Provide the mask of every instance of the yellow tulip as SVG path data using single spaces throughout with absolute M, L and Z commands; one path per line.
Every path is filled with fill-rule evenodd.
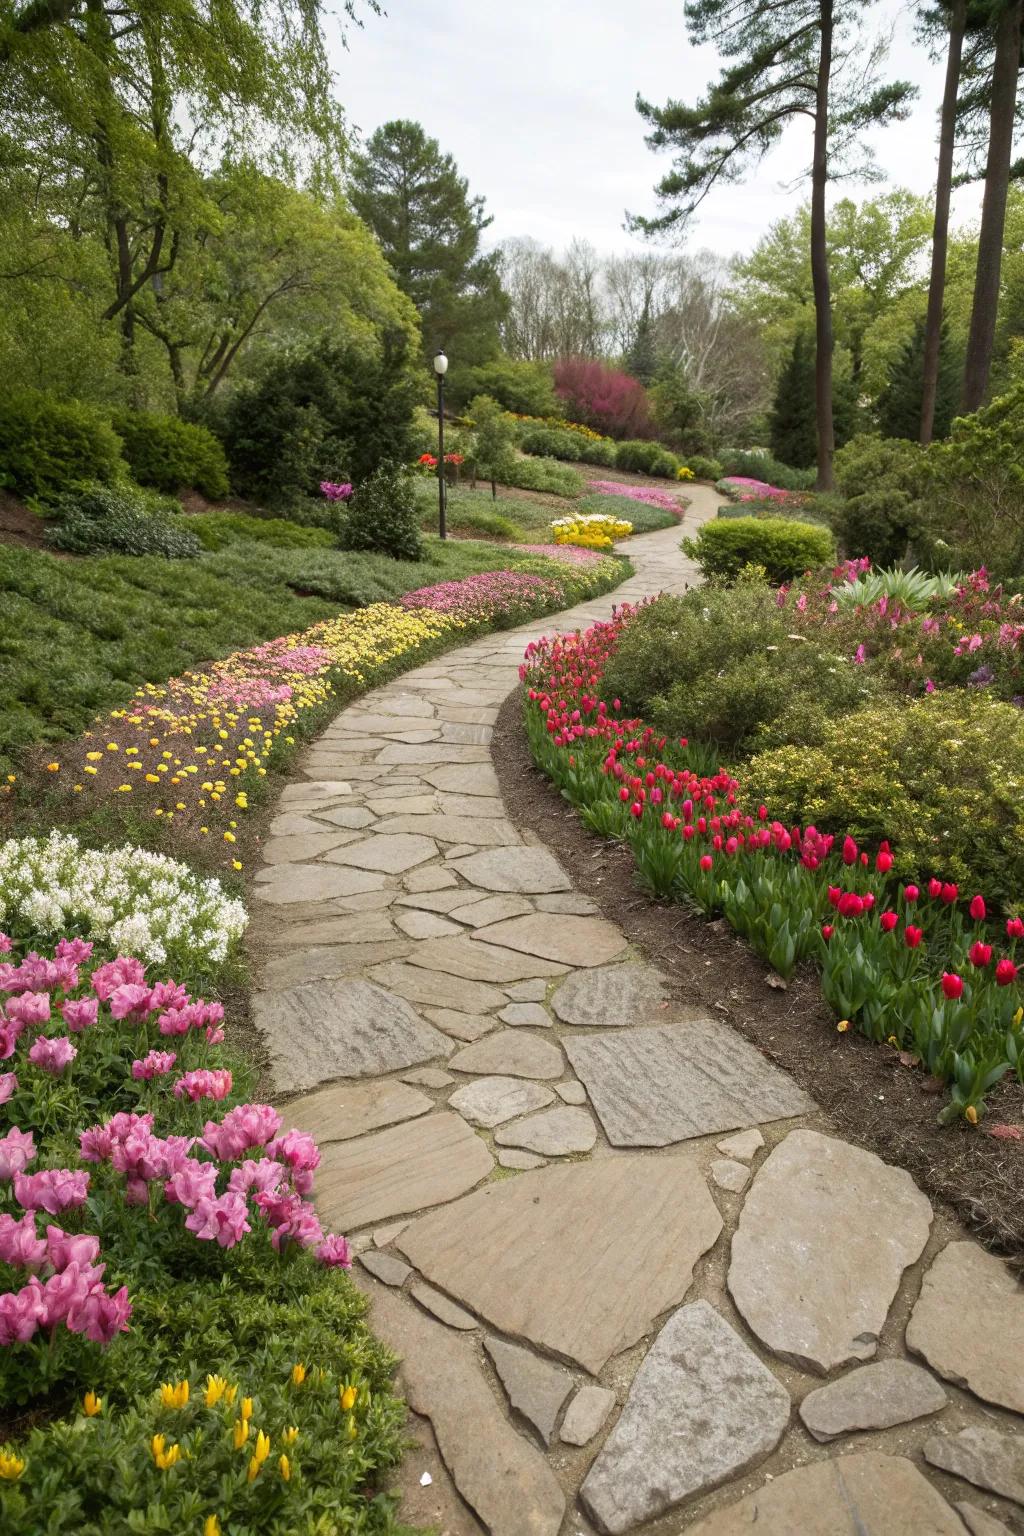
M 203 1536 L 222 1536 L 221 1526 L 217 1514 L 211 1514 L 204 1520 Z
M 241 1418 L 245 1421 L 251 1420 L 253 1409 L 253 1399 L 250 1397 L 244 1397 L 241 1402 L 240 1409 Z
M 205 1405 L 210 1408 L 214 1407 L 219 1402 L 226 1392 L 228 1383 L 221 1375 L 208 1374 L 204 1397 Z
M 249 1432 L 249 1423 L 248 1419 L 236 1419 L 233 1426 L 233 1448 L 237 1450 L 241 1449 L 245 1444 L 248 1438 Z
M 160 1388 L 161 1403 L 165 1408 L 180 1409 L 185 1407 L 189 1400 L 189 1381 L 185 1379 L 174 1384 L 168 1383 L 162 1384 Z
M 343 1412 L 349 1412 L 354 1405 L 357 1397 L 357 1392 L 354 1386 L 349 1385 L 340 1391 L 340 1406 Z
M 87 1417 L 97 1416 L 101 1413 L 103 1400 L 94 1392 L 90 1390 L 85 1393 L 83 1400 L 83 1411 Z
M 293 1386 L 301 1386 L 305 1380 L 306 1376 L 306 1369 L 303 1363 L 299 1362 L 293 1365 L 291 1372 L 291 1381 Z
M 0 1450 L 0 1479 L 8 1481 L 15 1481 L 21 1476 L 26 1464 L 24 1459 L 13 1453 Z
M 278 1464 L 281 1477 L 286 1481 L 290 1480 L 291 1470 L 289 1458 L 286 1454 L 282 1454 L 279 1458 Z
M 291 1445 L 295 1443 L 299 1434 L 297 1426 L 288 1426 L 282 1433 L 282 1440 L 284 1444 Z
M 258 1465 L 262 1465 L 267 1459 L 270 1453 L 271 1445 L 270 1437 L 261 1430 L 257 1433 L 256 1441 L 253 1453 L 253 1459 Z

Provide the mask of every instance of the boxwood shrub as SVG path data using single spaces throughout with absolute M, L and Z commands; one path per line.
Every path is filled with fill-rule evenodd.
M 82 402 L 59 400 L 36 390 L 24 390 L 0 398 L 0 484 L 23 497 L 45 499 L 91 482 L 109 483 L 126 475 L 121 441 L 104 413 Z
M 229 489 L 227 460 L 221 443 L 208 429 L 167 414 L 136 411 L 125 411 L 115 414 L 114 425 L 124 444 L 124 452 L 133 476 L 140 484 L 171 493 L 184 487 L 193 488 L 209 498 L 218 499 L 227 496 Z
M 835 544 L 828 529 L 792 520 L 742 517 L 711 522 L 702 526 L 695 537 L 685 539 L 681 546 L 684 552 L 698 564 L 705 578 L 715 578 L 728 582 L 734 580 L 746 565 L 763 566 L 770 583 L 789 582 L 807 570 L 832 563 L 835 558 Z
M 678 458 L 655 442 L 636 440 L 624 440 L 617 444 L 615 465 L 621 470 L 647 474 L 664 478 L 675 479 L 681 462 Z

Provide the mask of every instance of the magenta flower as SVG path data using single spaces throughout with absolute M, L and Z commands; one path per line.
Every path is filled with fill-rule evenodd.
M 16 1073 L 5 1073 L 0 1075 L 0 1105 L 8 1102 L 18 1088 L 18 1079 Z
M 223 1248 L 232 1248 L 252 1229 L 247 1219 L 248 1209 L 245 1199 L 236 1193 L 229 1191 L 220 1197 L 199 1199 L 194 1210 L 186 1219 L 185 1226 L 202 1241 L 214 1240 Z
M 47 1258 L 47 1243 L 37 1236 L 34 1213 L 27 1212 L 19 1219 L 7 1213 L 0 1213 L 0 1261 L 16 1267 L 38 1268 Z
M 329 1267 L 339 1267 L 347 1269 L 351 1267 L 352 1257 L 348 1241 L 344 1236 L 333 1234 L 328 1234 L 318 1247 L 316 1256 L 321 1263 Z
M 70 1331 L 83 1334 L 92 1342 L 108 1345 L 119 1331 L 128 1331 L 128 1323 L 132 1310 L 126 1286 L 122 1286 L 117 1293 L 110 1295 L 100 1287 L 93 1289 L 79 1302 L 74 1305 L 67 1318 L 67 1326 Z
M 36 1332 L 45 1313 L 43 1287 L 34 1275 L 19 1292 L 0 1293 L 0 1346 L 6 1347 L 16 1343 L 29 1341 Z
M 43 1024 L 51 1018 L 51 1000 L 48 993 L 27 991 L 9 999 L 6 1008 L 7 1017 L 23 1027 Z
M 98 1236 L 87 1234 L 73 1234 L 64 1232 L 61 1228 L 48 1224 L 46 1230 L 46 1255 L 55 1272 L 61 1272 L 73 1263 L 83 1267 L 94 1265 L 100 1251 L 100 1240 Z M 33 1220 L 31 1213 L 23 1219 Z
M 93 1291 L 101 1290 L 105 1265 L 94 1266 L 72 1261 L 65 1269 L 53 1275 L 44 1283 L 43 1292 L 44 1313 L 40 1320 L 42 1326 L 51 1328 L 68 1321 L 71 1312 L 82 1306 Z
M 95 997 L 65 1000 L 60 1006 L 60 1012 L 69 1030 L 76 1033 L 95 1025 L 98 1017 L 99 1000 Z
M 152 990 L 147 986 L 136 983 L 124 983 L 115 987 L 108 1000 L 111 1014 L 114 1019 L 140 1023 L 152 1009 Z
M 59 1215 L 62 1211 L 79 1206 L 86 1201 L 90 1178 L 88 1172 L 60 1169 L 42 1171 L 31 1175 L 18 1172 L 14 1173 L 14 1195 L 19 1204 L 26 1210 L 44 1210 L 52 1215 Z
M 0 932 L 0 954 L 11 953 L 13 946 L 13 941 L 6 933 Z
M 145 973 L 143 965 L 135 958 L 120 956 L 114 960 L 99 967 L 91 974 L 91 986 L 97 997 L 104 1002 L 108 1001 L 118 986 L 125 985 L 143 985 L 145 981 Z
M 22 1132 L 16 1125 L 0 1141 L 0 1182 L 8 1182 L 16 1175 L 22 1172 L 36 1154 L 36 1146 L 31 1132 Z
M 154 1076 L 164 1075 L 172 1070 L 177 1060 L 177 1054 L 173 1052 L 163 1052 L 153 1049 L 144 1058 L 133 1060 L 131 1068 L 131 1075 L 134 1080 L 151 1080 Z
M 62 938 L 56 945 L 54 953 L 57 960 L 68 960 L 77 965 L 82 965 L 91 958 L 94 946 L 91 941 L 86 941 L 80 938 Z
M 243 1196 L 254 1188 L 260 1193 L 274 1193 L 287 1181 L 288 1171 L 283 1164 L 271 1158 L 262 1158 L 258 1160 L 247 1159 L 231 1172 L 228 1182 L 229 1189 Z
M 39 1035 L 27 1053 L 29 1061 L 40 1069 L 54 1076 L 59 1076 L 77 1055 L 77 1050 L 66 1036 L 48 1037 Z
M 247 1104 L 236 1107 L 228 1112 L 220 1123 L 209 1120 L 204 1128 L 203 1145 L 221 1161 L 233 1161 L 252 1148 L 265 1146 L 280 1130 L 281 1116 L 269 1105 Z
M 232 1073 L 226 1069 L 198 1069 L 186 1073 L 174 1083 L 173 1093 L 176 1098 L 186 1096 L 194 1102 L 204 1098 L 220 1101 L 230 1093 L 232 1085 Z
M 165 1196 L 170 1203 L 179 1203 L 189 1209 L 193 1208 L 202 1200 L 212 1200 L 216 1198 L 216 1185 L 217 1169 L 213 1164 L 203 1163 L 196 1159 L 187 1158 L 164 1185 Z

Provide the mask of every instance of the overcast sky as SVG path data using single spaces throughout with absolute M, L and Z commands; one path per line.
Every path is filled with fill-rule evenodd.
M 514 7 L 505 0 L 384 0 L 388 13 L 350 30 L 348 51 L 334 51 L 338 90 L 351 124 L 365 135 L 390 118 L 415 118 L 455 158 L 473 193 L 483 194 L 493 218 L 488 243 L 525 235 L 561 250 L 577 235 L 605 251 L 637 244 L 622 228 L 625 212 L 654 212 L 653 185 L 671 161 L 645 147 L 643 122 L 634 108 L 637 91 L 658 104 L 674 96 L 692 103 L 718 71 L 713 49 L 693 49 L 686 40 L 682 0 L 518 0 Z M 749 251 L 772 222 L 808 196 L 807 187 L 788 188 L 810 159 L 810 123 L 800 118 L 781 143 L 742 186 L 724 186 L 709 197 L 691 225 L 687 243 L 728 253 Z M 883 0 L 867 13 L 871 26 L 894 31 L 886 74 L 918 84 L 921 93 L 911 119 L 875 136 L 879 163 L 887 172 L 886 183 L 929 193 L 934 179 L 936 124 L 943 70 L 914 39 L 912 8 L 895 0 Z M 973 186 L 957 193 L 953 219 L 971 219 L 980 205 L 980 190 Z M 870 194 L 861 183 L 837 183 L 831 196 Z

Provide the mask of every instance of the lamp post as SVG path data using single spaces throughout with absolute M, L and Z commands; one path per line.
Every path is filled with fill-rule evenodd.
M 444 452 L 444 380 L 448 365 L 448 360 L 443 348 L 434 355 L 433 366 L 437 377 L 438 397 L 438 461 L 437 465 L 439 508 L 439 535 L 442 540 L 446 538 L 446 486 Z

